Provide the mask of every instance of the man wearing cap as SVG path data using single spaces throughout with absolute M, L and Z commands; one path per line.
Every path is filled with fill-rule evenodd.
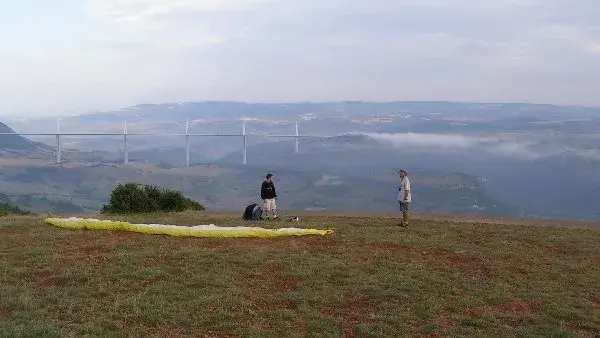
M 273 175 L 269 173 L 266 175 L 265 179 L 262 184 L 261 189 L 261 200 L 263 198 L 266 217 L 267 220 L 270 220 L 269 213 L 270 211 L 273 216 L 273 219 L 278 219 L 278 216 L 276 214 L 276 200 L 277 196 L 274 184 L 272 180 Z
M 411 201 L 411 192 L 410 183 L 407 172 L 404 170 L 400 170 L 398 173 L 401 180 L 399 190 L 398 199 L 400 210 L 402 213 L 403 218 L 402 222 L 399 226 L 407 227 L 408 225 L 409 209 L 409 205 Z

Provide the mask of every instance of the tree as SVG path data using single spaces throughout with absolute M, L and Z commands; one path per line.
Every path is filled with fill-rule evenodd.
M 101 213 L 141 213 L 161 211 L 166 212 L 180 212 L 186 210 L 205 210 L 204 206 L 198 202 L 186 197 L 179 191 L 164 189 L 159 189 L 158 187 L 150 185 L 143 185 L 135 183 L 118 184 L 111 193 L 109 204 L 103 206 Z

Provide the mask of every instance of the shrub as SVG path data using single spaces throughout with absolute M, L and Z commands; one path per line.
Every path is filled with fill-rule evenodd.
M 110 201 L 108 205 L 104 205 L 101 211 L 103 213 L 141 213 L 161 211 L 166 212 L 180 212 L 186 210 L 205 210 L 203 205 L 184 196 L 181 192 L 177 191 L 164 189 L 162 190 L 155 186 L 132 183 L 120 184 L 113 189 L 110 197 Z
M 31 211 L 22 209 L 18 206 L 16 206 L 6 202 L 0 202 L 0 217 L 3 217 L 11 215 L 37 215 Z
M 163 169 L 171 169 L 175 168 L 175 166 L 165 162 L 161 162 L 157 164 L 157 167 Z

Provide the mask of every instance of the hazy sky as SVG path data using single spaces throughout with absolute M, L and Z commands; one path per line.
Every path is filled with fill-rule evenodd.
M 191 100 L 291 101 L 298 100 L 434 100 L 517 101 L 566 104 L 600 105 L 600 0 L 52 0 L 0 0 L 0 115 L 40 115 L 85 112 L 143 103 Z

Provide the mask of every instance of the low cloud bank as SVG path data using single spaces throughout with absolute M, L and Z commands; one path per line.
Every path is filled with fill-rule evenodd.
M 461 152 L 470 151 L 475 151 L 484 152 L 491 155 L 504 156 L 521 159 L 536 160 L 561 155 L 566 155 L 575 156 L 587 160 L 600 161 L 600 149 L 579 149 L 563 145 L 559 143 L 541 144 L 535 140 L 527 139 L 504 139 L 497 137 L 471 136 L 456 134 L 407 133 L 364 133 L 363 135 L 370 137 L 382 144 L 389 145 L 400 148 L 419 149 L 425 151 Z

